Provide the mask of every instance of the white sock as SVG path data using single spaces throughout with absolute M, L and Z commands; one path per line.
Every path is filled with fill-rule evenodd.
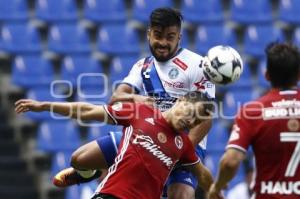
M 96 172 L 96 170 L 80 170 L 76 169 L 76 172 L 81 176 L 84 178 L 89 178 L 94 176 Z

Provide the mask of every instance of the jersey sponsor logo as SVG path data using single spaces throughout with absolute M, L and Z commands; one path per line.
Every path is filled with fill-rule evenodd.
M 159 132 L 157 136 L 158 140 L 162 143 L 166 143 L 167 142 L 167 138 L 165 134 L 163 132 Z
M 213 86 L 214 85 L 207 80 L 203 76 L 199 82 L 195 82 L 194 85 L 195 87 L 196 85 L 196 89 L 199 90 L 205 90 L 207 88 L 212 88 Z
M 165 80 L 164 81 L 163 85 L 164 87 L 179 88 L 184 88 L 184 83 L 182 82 L 169 82 Z
M 180 149 L 183 147 L 183 141 L 181 137 L 182 136 L 176 136 L 175 139 L 175 144 L 179 150 Z
M 120 111 L 122 109 L 123 105 L 121 102 L 117 102 L 111 106 L 112 108 L 112 110 L 116 111 Z
M 295 119 L 290 119 L 289 121 L 288 119 L 287 126 L 290 131 L 298 131 L 300 126 L 299 121 Z
M 173 59 L 173 63 L 174 63 L 179 66 L 179 67 L 185 71 L 188 67 L 186 64 L 179 59 L 178 58 L 174 58 L 176 59 Z
M 145 121 L 153 125 L 154 125 L 154 119 L 152 118 L 146 118 Z
M 288 195 L 295 194 L 300 195 L 300 181 L 291 182 L 293 181 L 286 182 L 282 182 L 276 181 L 277 182 L 267 181 L 262 181 L 261 184 L 261 188 L 260 193 L 263 194 L 283 194 Z
M 272 102 L 272 106 L 275 107 L 286 107 L 295 106 L 300 107 L 300 101 L 295 100 L 297 99 L 291 100 L 286 100 L 282 99 L 281 101 Z
M 263 119 L 266 120 L 275 119 L 292 118 L 300 118 L 300 107 L 294 107 L 284 108 L 280 107 L 276 108 L 275 107 L 272 107 L 268 108 L 264 108 L 263 111 Z
M 148 151 L 158 159 L 161 161 L 169 168 L 173 166 L 173 162 L 171 158 L 165 154 L 160 150 L 160 146 L 156 145 L 150 136 L 140 135 L 136 135 L 136 136 L 133 141 L 133 144 L 137 144 L 140 145 Z
M 172 79 L 176 79 L 178 77 L 179 73 L 178 69 L 176 68 L 172 68 L 168 73 L 169 78 Z

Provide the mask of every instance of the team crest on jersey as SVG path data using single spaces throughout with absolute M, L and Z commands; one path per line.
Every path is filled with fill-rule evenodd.
M 290 119 L 289 121 L 288 119 L 287 126 L 290 131 L 298 131 L 300 126 L 299 121 L 295 119 Z
M 234 124 L 230 135 L 229 140 L 230 141 L 238 140 L 240 138 L 239 134 L 240 130 L 239 126 L 236 124 Z
M 181 137 L 182 136 L 176 136 L 175 139 L 175 144 L 179 150 L 180 149 L 183 147 L 183 141 Z
M 173 68 L 169 71 L 168 75 L 170 79 L 176 79 L 178 77 L 179 73 L 178 69 L 177 68 Z
M 166 143 L 167 142 L 167 138 L 165 134 L 163 132 L 159 132 L 157 135 L 158 140 L 162 143 Z
M 116 111 L 120 111 L 122 108 L 123 104 L 120 102 L 118 102 L 116 103 L 111 106 L 112 108 L 112 110 Z

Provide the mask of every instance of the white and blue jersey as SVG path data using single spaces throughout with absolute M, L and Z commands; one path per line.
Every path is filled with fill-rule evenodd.
M 175 56 L 166 62 L 157 62 L 153 56 L 141 59 L 134 65 L 129 74 L 122 82 L 134 87 L 138 93 L 147 95 L 155 98 L 156 105 L 162 112 L 172 107 L 178 97 L 183 96 L 190 91 L 200 91 L 208 94 L 208 97 L 215 98 L 215 85 L 207 80 L 204 75 L 201 66 L 203 59 L 203 57 L 193 52 L 183 48 L 181 48 Z M 206 138 L 204 138 L 200 145 L 202 149 L 206 149 Z

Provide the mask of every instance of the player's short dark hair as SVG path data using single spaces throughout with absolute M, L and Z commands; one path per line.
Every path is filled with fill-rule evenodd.
M 271 42 L 265 50 L 267 57 L 267 69 L 272 87 L 277 88 L 286 89 L 297 85 L 298 80 L 299 76 L 300 66 L 300 56 L 299 49 L 295 46 L 289 43 Z
M 201 92 L 197 91 L 191 91 L 184 95 L 183 98 L 187 101 L 192 103 L 203 102 L 204 110 L 205 114 L 207 115 L 211 115 L 212 112 L 213 114 L 214 108 L 214 99 L 212 98 L 206 93 Z
M 178 10 L 171 8 L 165 7 L 161 7 L 163 8 L 158 8 L 152 11 L 151 16 L 150 14 L 149 26 L 152 27 L 160 27 L 164 28 L 172 26 L 176 26 L 180 28 L 181 28 L 181 25 L 183 18 L 182 14 Z

